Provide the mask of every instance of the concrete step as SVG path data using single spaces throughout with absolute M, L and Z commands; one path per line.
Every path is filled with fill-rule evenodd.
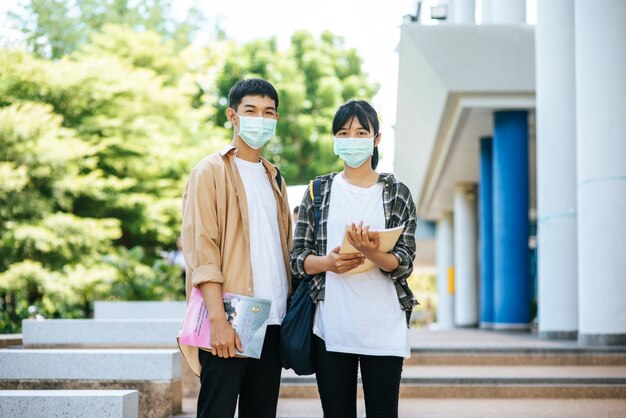
M 582 345 L 575 341 L 567 340 L 542 340 L 535 334 L 509 333 L 472 329 L 439 330 L 419 329 L 411 329 L 409 333 L 413 356 L 405 361 L 405 365 L 523 365 L 534 366 L 566 365 L 626 366 L 626 346 L 610 346 L 602 347 Z
M 405 365 L 500 365 L 519 366 L 523 365 L 532 366 L 572 366 L 576 365 L 583 366 L 626 366 L 626 353 L 616 352 L 571 351 L 561 350 L 515 350 L 511 349 L 495 351 L 491 350 L 475 350 L 413 349 L 411 357 L 405 360 Z
M 408 418 L 533 418 L 595 418 L 626 417 L 626 401 L 622 399 L 547 399 L 543 398 L 529 399 L 494 399 L 490 398 L 474 399 L 454 398 L 450 399 L 432 398 L 409 399 L 403 398 L 399 404 L 399 418 Z M 277 418 L 321 418 L 323 414 L 319 399 L 299 398 L 279 398 Z M 195 405 L 196 399 L 185 399 L 183 403 L 184 412 L 176 418 L 195 418 Z M 357 400 L 357 417 L 365 417 L 365 410 L 363 398 Z
M 138 418 L 138 392 L 134 390 L 0 390 L 0 417 L 22 418 L 76 417 L 87 418 Z
M 181 326 L 181 321 L 174 319 L 156 319 L 128 320 L 112 319 L 108 320 L 76 319 L 48 319 L 46 320 L 23 320 L 23 346 L 31 348 L 138 348 L 177 348 L 176 338 Z
M 626 399 L 626 367 L 619 366 L 417 366 L 404 366 L 400 394 L 402 398 L 549 398 L 553 399 L 590 398 L 605 398 Z M 281 390 L 281 398 L 317 398 L 318 394 L 314 376 L 297 376 L 291 371 L 283 371 Z M 359 388 L 359 397 L 363 393 Z
M 94 306 L 94 319 L 99 320 L 109 320 L 113 319 L 126 320 L 131 319 L 135 320 L 156 319 L 170 319 L 177 320 L 182 323 L 186 309 L 186 301 L 95 301 Z
M 22 335 L 20 334 L 0 334 L 0 348 L 2 348 L 14 346 L 18 346 L 22 344 Z
M 146 418 L 170 416 L 181 411 L 182 393 L 181 370 L 181 353 L 175 349 L 8 349 L 0 349 L 0 390 L 137 390 L 139 394 L 139 417 Z M 11 416 L 0 413 L 0 417 Z

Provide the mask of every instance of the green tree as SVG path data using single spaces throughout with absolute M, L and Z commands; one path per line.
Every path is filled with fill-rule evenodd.
M 276 39 L 256 40 L 239 46 L 230 41 L 228 51 L 216 81 L 217 94 L 213 103 L 217 111 L 214 116 L 217 126 L 230 126 L 225 114 L 228 103 L 228 90 L 238 79 L 249 77 L 259 77 L 267 79 L 277 87 L 280 101 L 279 110 L 280 118 L 277 127 L 277 138 L 269 144 L 264 153 L 266 157 L 278 165 L 289 183 L 296 184 L 306 183 L 317 175 L 340 169 L 342 165 L 333 153 L 331 125 L 334 114 L 338 107 L 347 100 L 359 98 L 370 100 L 379 87 L 369 81 L 361 68 L 361 61 L 355 49 L 345 49 L 343 39 L 325 31 L 318 40 L 306 31 L 299 31 L 292 36 L 290 47 L 285 51 L 279 50 Z
M 279 166 L 290 183 L 305 182 L 317 174 L 341 167 L 332 150 L 330 128 L 333 114 L 339 105 L 350 98 L 370 98 L 376 90 L 360 69 L 360 60 L 354 50 L 344 48 L 342 40 L 327 32 L 317 39 L 305 32 L 296 32 L 287 51 L 281 50 L 274 39 L 254 41 L 241 46 L 222 37 L 204 50 L 188 43 L 192 27 L 170 25 L 168 0 L 50 0 L 30 0 L 33 21 L 23 23 L 33 52 L 0 50 L 0 332 L 18 332 L 31 304 L 37 304 L 46 317 L 89 317 L 93 300 L 106 298 L 139 299 L 179 298 L 182 285 L 177 267 L 168 266 L 159 256 L 160 250 L 173 247 L 179 233 L 181 193 L 191 166 L 230 140 L 231 131 L 224 116 L 229 88 L 241 77 L 260 76 L 272 81 L 279 89 L 281 117 L 276 137 L 265 154 Z
M 0 325 L 4 331 L 19 329 L 19 318 L 25 317 L 29 304 L 38 303 L 47 316 L 88 316 L 93 299 L 111 297 L 128 299 L 179 298 L 181 286 L 179 272 L 159 261 L 159 249 L 172 247 L 179 233 L 181 192 L 188 172 L 199 156 L 214 152 L 226 139 L 225 130 L 211 126 L 207 106 L 196 106 L 199 88 L 196 81 L 205 68 L 194 64 L 202 52 L 190 47 L 181 52 L 154 32 L 136 33 L 127 28 L 108 25 L 76 52 L 54 61 L 37 58 L 27 53 L 5 50 L 0 52 L 0 301 L 3 306 Z
M 24 34 L 31 50 L 39 56 L 58 59 L 77 50 L 89 42 L 91 35 L 100 31 L 108 24 L 122 25 L 137 31 L 152 31 L 173 42 L 180 49 L 186 48 L 205 20 L 201 12 L 195 8 L 189 9 L 185 18 L 181 21 L 172 18 L 172 0 L 28 0 L 21 10 L 12 13 L 13 19 Z
M 30 304 L 39 303 L 47 307 L 46 314 L 55 316 L 60 310 L 71 317 L 73 309 L 62 309 L 68 305 L 56 298 L 61 294 L 65 295 L 64 289 L 74 288 L 78 294 L 92 282 L 94 275 L 106 271 L 99 259 L 101 254 L 113 251 L 113 241 L 121 236 L 120 220 L 108 218 L 97 219 L 77 216 L 71 213 L 73 191 L 68 180 L 83 181 L 86 176 L 79 171 L 83 161 L 92 151 L 91 147 L 80 140 L 73 131 L 61 126 L 61 117 L 53 113 L 51 106 L 27 101 L 18 101 L 0 109 L 0 303 L 0 328 L 4 331 L 18 331 L 20 326 L 19 319 L 24 317 Z M 78 266 L 90 273 L 70 279 L 67 274 Z
M 134 34 L 131 30 L 109 25 L 103 32 L 95 35 L 91 44 L 71 55 L 55 62 L 43 61 L 25 57 L 5 61 L 7 67 L 0 76 L 0 95 L 3 101 L 32 100 L 49 104 L 61 118 L 62 126 L 73 131 L 90 150 L 76 169 L 86 175 L 64 182 L 72 194 L 70 210 L 78 216 L 122 219 L 122 236 L 119 242 L 129 248 L 137 245 L 145 247 L 147 253 L 167 242 L 174 243 L 180 219 L 180 195 L 191 160 L 201 153 L 218 148 L 220 142 L 205 138 L 225 138 L 223 134 L 215 135 L 211 126 L 203 122 L 208 118 L 206 108 L 195 109 L 190 106 L 199 88 L 187 78 L 193 78 L 193 74 L 182 75 L 187 70 L 179 64 L 179 54 L 166 43 L 155 42 L 155 33 Z

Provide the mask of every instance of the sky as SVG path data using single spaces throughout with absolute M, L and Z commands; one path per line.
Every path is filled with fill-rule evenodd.
M 418 0 L 318 0 L 305 2 L 296 0 L 268 0 L 264 1 L 246 0 L 172 0 L 173 12 L 182 18 L 190 6 L 198 7 L 206 15 L 211 26 L 218 22 L 230 38 L 243 42 L 255 39 L 276 36 L 282 48 L 286 48 L 293 33 L 302 28 L 317 36 L 326 29 L 344 38 L 346 47 L 356 48 L 363 60 L 363 68 L 370 80 L 379 84 L 381 89 L 371 102 L 381 118 L 382 141 L 380 145 L 381 157 L 378 171 L 393 171 L 394 135 L 393 126 L 395 122 L 398 63 L 398 57 L 395 51 L 400 39 L 400 26 L 406 14 L 415 14 Z M 0 34 L 6 30 L 5 12 L 21 0 L 0 0 Z M 535 0 L 528 0 L 528 21 L 533 24 L 535 19 Z M 425 0 L 422 10 L 441 1 L 435 0 Z M 478 12 L 483 0 L 476 0 Z M 427 19 L 423 23 L 435 23 Z

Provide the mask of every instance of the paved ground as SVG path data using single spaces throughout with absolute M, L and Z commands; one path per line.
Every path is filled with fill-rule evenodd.
M 626 418 L 626 400 L 582 399 L 569 400 L 537 399 L 528 400 L 519 399 L 401 399 L 399 406 L 399 417 L 404 418 L 560 418 Z M 278 406 L 278 418 L 322 418 L 322 410 L 318 399 L 280 399 Z M 358 405 L 358 417 L 365 417 L 364 401 L 360 399 Z M 187 415 L 183 417 L 194 417 L 192 410 L 185 408 Z

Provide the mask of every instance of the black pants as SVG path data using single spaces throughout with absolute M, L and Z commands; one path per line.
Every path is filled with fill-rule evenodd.
M 198 402 L 197 416 L 203 418 L 234 418 L 238 397 L 239 399 L 238 418 L 262 418 L 275 417 L 278 399 L 281 373 L 282 369 L 279 352 L 280 326 L 268 326 L 260 359 L 236 358 L 221 358 L 201 349 L 199 356 L 202 367 L 200 379 L 201 387 Z
M 403 357 L 387 356 L 375 356 L 328 352 L 323 340 L 314 335 L 314 358 L 317 383 L 325 418 L 356 418 L 357 380 L 357 370 L 360 363 L 366 410 L 366 417 L 371 418 L 393 418 L 398 416 L 398 408 L 399 390 L 403 361 Z

